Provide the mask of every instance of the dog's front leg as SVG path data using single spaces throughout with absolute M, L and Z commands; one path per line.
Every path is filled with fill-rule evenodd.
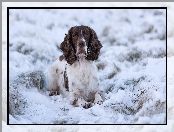
M 101 96 L 98 92 L 96 92 L 94 102 L 94 104 L 99 104 L 100 106 L 103 102 L 103 100 Z

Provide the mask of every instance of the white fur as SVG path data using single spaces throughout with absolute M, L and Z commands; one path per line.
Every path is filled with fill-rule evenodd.
M 67 93 L 64 86 L 64 82 L 63 73 L 65 69 L 65 65 L 67 68 L 67 74 L 68 78 L 69 90 L 68 96 L 70 100 L 70 101 L 72 105 L 75 99 L 77 101 L 75 105 L 79 106 L 83 106 L 87 104 L 88 97 L 92 94 L 94 94 L 93 100 L 95 101 L 91 103 L 96 103 L 101 101 L 102 100 L 99 94 L 98 95 L 99 89 L 98 79 L 97 68 L 93 61 L 89 61 L 85 59 L 82 58 L 71 65 L 67 64 L 66 63 L 63 59 L 63 61 L 58 61 L 58 60 L 51 66 L 50 67 L 48 71 L 48 89 L 51 91 L 59 90 L 57 89 L 59 86 L 60 93 L 64 95 L 67 95 Z
M 66 65 L 65 61 L 61 61 L 57 60 L 48 68 L 47 74 L 48 82 L 48 90 L 51 91 L 58 91 L 64 95 L 65 94 L 64 90 L 65 92 L 65 89 L 63 89 L 64 85 L 64 82 L 63 73 L 65 69 L 65 63 Z

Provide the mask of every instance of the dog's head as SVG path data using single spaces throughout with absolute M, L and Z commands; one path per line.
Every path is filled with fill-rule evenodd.
M 76 26 L 69 29 L 68 34 L 66 34 L 63 42 L 61 43 L 60 48 L 63 52 L 65 59 L 68 62 L 66 63 L 72 64 L 77 60 L 85 58 L 85 59 L 94 61 L 94 60 L 98 59 L 99 54 L 102 47 L 102 46 L 94 30 L 87 26 Z

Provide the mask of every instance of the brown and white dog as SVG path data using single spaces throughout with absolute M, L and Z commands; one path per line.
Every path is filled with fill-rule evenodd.
M 56 93 L 59 94 L 68 95 L 69 98 L 72 105 L 77 106 L 81 106 L 85 108 L 88 108 L 92 106 L 96 103 L 101 104 L 103 100 L 99 89 L 98 76 L 98 71 L 96 65 L 94 64 L 94 60 L 97 60 L 102 46 L 94 30 L 87 26 L 75 26 L 70 29 L 66 35 L 63 42 L 61 43 L 60 48 L 62 50 L 63 54 L 58 61 L 57 61 L 52 65 L 50 67 L 48 71 L 48 88 L 51 92 L 50 95 L 52 95 Z

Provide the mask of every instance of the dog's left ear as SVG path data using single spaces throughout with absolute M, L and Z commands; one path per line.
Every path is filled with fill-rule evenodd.
M 93 61 L 98 59 L 98 57 L 100 53 L 100 49 L 103 47 L 98 39 L 97 35 L 95 31 L 89 27 L 88 27 L 90 31 L 90 38 L 88 46 L 88 50 L 87 59 L 89 60 L 93 60 Z

